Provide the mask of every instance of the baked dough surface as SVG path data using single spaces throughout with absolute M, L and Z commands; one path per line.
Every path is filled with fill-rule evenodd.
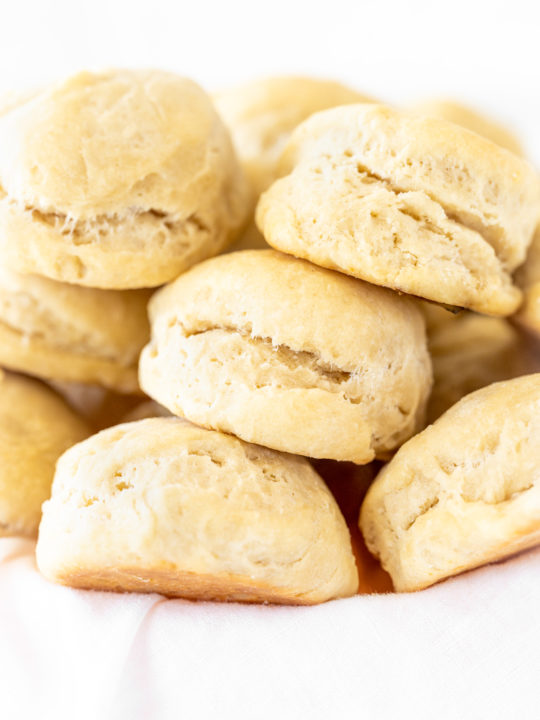
M 346 523 L 326 485 L 306 460 L 242 442 L 229 435 L 202 429 L 178 418 L 154 418 L 116 426 L 94 436 L 65 453 L 58 463 L 51 500 L 45 504 L 37 548 L 38 565 L 43 574 L 54 581 L 79 587 L 150 592 L 199 599 L 310 604 L 356 593 L 358 577 Z
M 518 308 L 522 294 L 512 282 L 511 274 L 524 260 L 536 224 L 540 206 L 540 184 L 535 170 L 524 160 L 465 129 L 437 118 L 408 115 L 380 105 L 364 104 L 335 108 L 314 115 L 295 129 L 282 155 L 280 178 L 259 198 L 256 221 L 267 242 L 277 249 L 374 283 L 449 305 L 464 307 L 491 315 L 510 315 Z
M 120 289 L 156 286 L 171 280 L 193 264 L 222 250 L 240 229 L 248 211 L 248 189 L 226 129 L 205 92 L 192 81 L 163 71 L 114 70 L 99 73 L 83 72 L 8 105 L 0 114 L 0 251 L 10 267 L 21 272 L 41 274 L 56 280 L 94 287 Z
M 245 440 L 286 452 L 365 463 L 393 449 L 423 426 L 424 412 L 431 385 L 431 372 L 423 319 L 414 301 L 388 291 L 271 250 L 251 250 L 218 257 L 197 266 L 154 296 L 149 307 L 153 337 L 140 356 L 140 379 L 142 390 L 171 411 L 200 425 L 235 434 Z
M 534 374 L 491 385 L 466 396 L 429 427 L 405 444 L 379 474 L 367 494 L 361 509 L 359 525 L 368 547 L 391 575 L 396 591 L 419 590 L 445 578 L 489 562 L 497 561 L 540 542 L 540 374 Z

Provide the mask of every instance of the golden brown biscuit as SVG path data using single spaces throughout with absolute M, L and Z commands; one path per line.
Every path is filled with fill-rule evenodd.
M 45 504 L 37 548 L 38 567 L 50 580 L 77 587 L 162 593 L 166 595 L 209 600 L 311 604 L 354 594 L 359 584 L 348 529 L 329 490 L 305 459 L 282 454 L 237 440 L 231 436 L 199 428 L 177 418 L 155 418 L 122 425 L 103 431 L 65 453 L 58 463 L 51 500 Z
M 540 371 L 540 355 L 536 356 L 533 349 L 523 336 L 506 319 L 488 317 L 465 311 L 454 314 L 434 304 L 422 303 L 422 309 L 427 321 L 428 343 L 433 365 L 434 384 L 428 405 L 427 418 L 429 424 L 464 396 L 487 385 L 534 372 Z
M 361 509 L 360 526 L 368 547 L 390 574 L 397 591 L 419 590 L 445 578 L 486 563 L 499 560 L 540 542 L 540 373 L 491 385 L 466 396 L 424 431 L 407 442 L 381 472 L 369 489 Z
M 256 220 L 268 243 L 279 250 L 372 282 L 445 304 L 465 307 L 488 314 L 509 315 L 518 307 L 522 293 L 512 284 L 511 273 L 524 260 L 538 216 L 540 205 L 540 184 L 536 172 L 527 162 L 468 130 L 439 119 L 405 114 L 383 106 L 363 104 L 337 108 L 314 115 L 295 130 L 282 157 L 282 171 L 289 174 L 274 183 L 259 201 Z
M 69 447 L 85 438 L 90 433 L 83 421 L 51 390 L 39 381 L 0 371 L 0 536 L 19 535 L 31 537 L 36 536 L 41 516 L 41 505 L 49 496 L 57 458 Z
M 431 370 L 422 315 L 413 301 L 388 291 L 271 250 L 254 250 L 221 256 L 198 265 L 156 294 L 149 305 L 153 338 L 140 357 L 140 383 L 145 392 L 173 412 L 203 426 L 235 434 L 245 440 L 281 450 L 316 457 L 366 463 L 398 446 L 421 426 L 431 383 Z
M 540 338 L 540 225 L 537 228 L 524 265 L 520 267 L 516 274 L 516 282 L 523 289 L 524 295 L 524 301 L 514 319 L 524 328 L 532 333 L 538 338 Z
M 523 148 L 518 138 L 509 130 L 493 119 L 467 106 L 452 100 L 427 100 L 418 103 L 411 108 L 412 112 L 441 118 L 466 128 L 482 136 L 517 155 L 524 155 Z
M 248 191 L 227 131 L 207 95 L 193 82 L 170 73 L 141 70 L 115 70 L 97 73 L 83 72 L 8 105 L 8 110 L 0 114 L 0 250 L 9 266 L 21 272 L 41 274 L 56 280 L 94 287 L 120 289 L 157 286 L 172 279 L 193 264 L 222 250 L 238 231 L 247 212 Z
M 151 291 L 108 291 L 61 283 L 33 275 L 25 275 L 9 270 L 0 263 L 0 365 L 47 379 L 100 385 L 124 393 L 138 392 L 137 367 L 139 353 L 149 335 L 146 307 Z

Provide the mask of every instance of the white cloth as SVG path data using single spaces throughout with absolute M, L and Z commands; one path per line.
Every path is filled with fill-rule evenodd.
M 206 720 L 263 720 L 321 720 L 401 718 L 524 720 L 539 718 L 540 638 L 540 549 L 519 555 L 509 561 L 471 572 L 416 594 L 367 595 L 307 608 L 213 604 L 164 599 L 160 596 L 79 591 L 50 584 L 36 572 L 32 542 L 5 538 L 0 541 L 0 719 L 9 720 L 33 718 L 63 720 Z

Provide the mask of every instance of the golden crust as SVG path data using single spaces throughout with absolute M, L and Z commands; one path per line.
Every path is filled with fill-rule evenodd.
M 308 600 L 286 588 L 278 589 L 249 577 L 243 577 L 227 574 L 219 575 L 201 574 L 161 568 L 102 568 L 73 570 L 54 579 L 61 584 L 77 588 L 121 592 L 158 593 L 171 598 L 179 597 L 192 600 L 207 601 L 280 604 L 285 605 L 313 605 L 318 601 Z
M 153 338 L 141 355 L 140 380 L 143 390 L 171 411 L 201 425 L 233 433 L 238 437 L 286 452 L 364 463 L 400 444 L 420 427 L 432 377 L 421 315 L 413 302 L 387 291 L 270 250 L 254 250 L 221 256 L 198 266 L 155 295 L 149 306 Z
M 53 581 L 99 589 L 149 591 L 188 598 L 310 604 L 356 593 L 358 579 L 347 526 L 329 490 L 306 460 L 244 443 L 231 436 L 199 428 L 177 418 L 155 418 L 121 425 L 105 430 L 71 449 L 59 459 L 51 499 L 45 504 L 37 548 L 38 565 L 42 573 Z
M 138 356 L 149 335 L 146 307 L 151 292 L 144 290 L 118 292 L 79 287 L 32 275 L 23 275 L 0 266 L 0 364 L 13 370 L 21 371 L 47 379 L 97 384 L 125 393 L 138 392 L 137 369 Z
M 0 116 L 0 246 L 7 263 L 16 270 L 87 286 L 118 289 L 155 286 L 172 279 L 192 264 L 221 251 L 240 228 L 247 212 L 248 191 L 226 130 L 205 93 L 195 83 L 172 74 L 155 71 L 117 71 L 81 73 L 22 100 Z
M 337 108 L 313 115 L 295 130 L 283 154 L 281 170 L 286 176 L 275 182 L 259 201 L 256 216 L 258 225 L 270 246 L 360 278 L 439 302 L 466 307 L 492 315 L 509 315 L 518 307 L 522 294 L 512 284 L 510 273 L 523 261 L 540 210 L 540 183 L 534 170 L 527 162 L 479 136 L 443 120 L 400 113 L 383 106 L 363 104 Z
M 41 505 L 49 496 L 57 458 L 69 447 L 85 438 L 90 432 L 81 419 L 51 390 L 37 381 L 0 371 L 0 536 L 11 535 L 36 536 L 41 515 Z
M 491 385 L 465 397 L 425 430 L 404 445 L 380 473 L 368 491 L 361 509 L 359 524 L 369 550 L 379 557 L 384 568 L 389 572 L 397 591 L 419 590 L 445 578 L 486 563 L 496 561 L 540 542 L 540 375 L 534 374 Z

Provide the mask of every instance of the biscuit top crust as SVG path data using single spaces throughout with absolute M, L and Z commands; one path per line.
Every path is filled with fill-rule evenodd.
M 232 152 L 228 134 L 206 93 L 192 81 L 169 73 L 151 70 L 112 70 L 98 73 L 82 72 L 60 83 L 7 103 L 5 112 L 0 112 L 0 184 L 11 200 L 31 209 L 65 214 L 68 218 L 85 219 L 101 214 L 124 214 L 127 209 L 173 213 L 186 201 L 192 187 L 200 186 L 202 180 L 218 164 L 228 162 Z
M 243 504 L 264 507 L 279 512 L 277 503 L 281 496 L 284 504 L 309 503 L 312 498 L 321 495 L 327 499 L 318 505 L 334 506 L 333 499 L 322 480 L 305 458 L 279 452 L 244 442 L 231 435 L 199 427 L 181 418 L 161 418 L 156 417 L 126 423 L 108 428 L 78 444 L 64 454 L 58 466 L 51 503 L 86 506 L 86 493 L 97 494 L 100 501 L 118 498 L 119 485 L 129 484 L 137 494 L 143 495 L 146 489 L 172 482 L 187 494 L 223 494 L 223 500 L 231 493 Z M 340 515 L 335 505 L 336 518 Z
M 248 336 L 270 340 L 274 346 L 284 346 L 298 352 L 311 353 L 330 368 L 352 372 L 367 365 L 380 366 L 382 373 L 393 358 L 402 365 L 411 354 L 425 360 L 427 375 L 429 370 L 423 317 L 414 301 L 387 290 L 272 250 L 252 250 L 238 252 L 214 258 L 198 265 L 155 294 L 149 305 L 153 337 L 159 337 L 177 322 L 181 326 L 183 334 L 188 336 L 214 329 L 225 329 L 240 332 Z
M 432 487 L 432 479 L 437 481 L 440 493 L 450 496 L 457 490 L 464 496 L 490 503 L 503 502 L 530 482 L 529 471 L 538 476 L 533 461 L 540 455 L 540 372 L 490 385 L 464 397 L 430 426 L 403 445 L 393 459 L 379 474 L 379 478 L 385 480 L 374 493 L 380 496 L 391 489 L 408 488 L 413 482 L 428 488 Z M 499 464 L 496 478 L 485 470 L 505 458 L 513 457 L 515 462 Z
M 403 113 L 382 105 L 360 104 L 330 109 L 313 115 L 296 128 L 285 148 L 280 162 L 280 174 L 287 174 L 300 165 L 327 161 L 346 164 L 356 163 L 358 171 L 384 183 L 396 193 L 412 192 L 420 189 L 442 207 L 448 217 L 477 232 L 493 247 L 504 268 L 511 271 L 523 261 L 540 213 L 540 181 L 535 170 L 528 162 L 471 131 L 439 118 Z
M 42 571 L 53 576 L 65 565 L 68 573 L 79 567 L 121 563 L 133 567 L 172 570 L 176 568 L 201 574 L 219 573 L 224 584 L 229 573 L 265 581 L 277 587 L 293 586 L 296 593 L 317 601 L 340 594 L 353 594 L 359 584 L 346 524 L 331 493 L 306 459 L 245 443 L 229 435 L 200 428 L 178 418 L 155 418 L 114 426 L 69 449 L 58 462 L 51 499 L 44 506 L 44 519 L 40 532 L 38 558 Z M 66 547 L 66 532 L 72 538 Z

